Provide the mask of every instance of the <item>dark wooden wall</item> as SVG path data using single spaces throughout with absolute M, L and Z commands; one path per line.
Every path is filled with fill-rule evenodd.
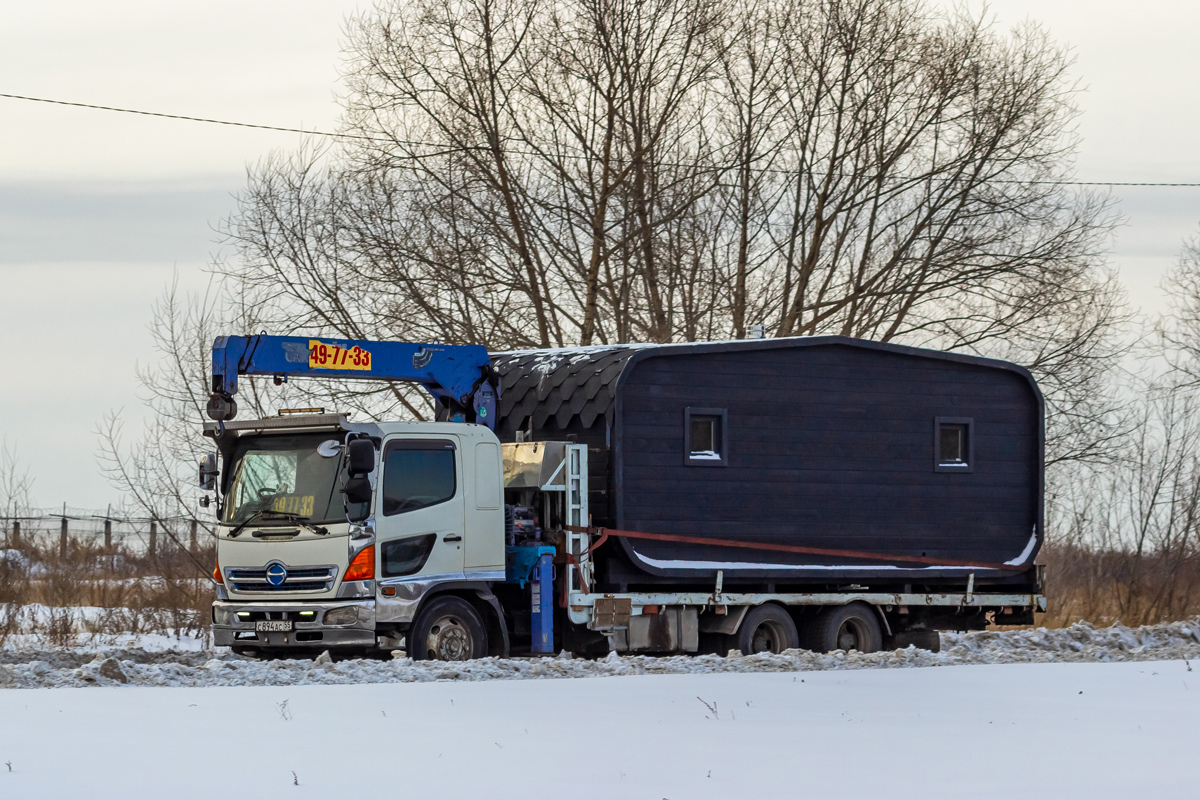
M 628 367 L 620 393 L 613 435 L 617 505 L 612 523 L 626 529 L 1001 563 L 1020 555 L 1041 515 L 1041 401 L 1025 376 L 1014 371 L 862 347 L 832 344 L 733 352 L 712 352 L 642 357 Z M 685 466 L 683 418 L 687 406 L 728 409 L 728 467 Z M 934 471 L 934 418 L 941 416 L 974 418 L 974 470 L 966 475 Z M 706 561 L 769 561 L 809 565 L 847 563 L 841 560 L 640 541 L 633 547 L 652 558 Z

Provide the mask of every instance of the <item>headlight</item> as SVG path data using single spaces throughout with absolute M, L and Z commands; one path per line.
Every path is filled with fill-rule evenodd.
M 325 612 L 323 619 L 323 623 L 327 625 L 344 625 L 356 623 L 358 620 L 358 611 L 357 607 L 352 606 L 333 609 Z
M 228 608 L 217 606 L 213 606 L 213 620 L 215 625 L 222 626 L 229 626 L 232 621 L 232 616 L 233 612 Z

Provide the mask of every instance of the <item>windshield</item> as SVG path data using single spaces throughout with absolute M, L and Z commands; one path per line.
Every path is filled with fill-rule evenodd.
M 244 521 L 259 511 L 295 515 L 317 524 L 347 521 L 340 490 L 343 483 L 341 450 L 324 443 L 340 444 L 328 433 L 246 437 L 235 446 L 223 517 L 224 522 L 236 524 Z M 263 523 L 270 523 L 269 513 Z

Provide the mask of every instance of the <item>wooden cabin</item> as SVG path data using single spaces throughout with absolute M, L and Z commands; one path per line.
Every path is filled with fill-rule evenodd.
M 840 337 L 805 337 L 671 345 L 636 345 L 497 353 L 492 358 L 503 380 L 497 432 L 502 441 L 515 441 L 520 430 L 531 440 L 571 440 L 589 445 L 589 503 L 594 525 L 633 531 L 779 545 L 834 553 L 764 551 L 738 547 L 616 538 L 597 551 L 600 584 L 615 591 L 668 584 L 711 587 L 719 569 L 727 586 L 767 580 L 779 592 L 792 585 L 926 587 L 959 585 L 973 573 L 979 583 L 1019 583 L 1025 580 L 1012 566 L 1031 566 L 1043 539 L 1044 410 L 1042 397 L 1030 373 L 1018 365 L 995 360 Z

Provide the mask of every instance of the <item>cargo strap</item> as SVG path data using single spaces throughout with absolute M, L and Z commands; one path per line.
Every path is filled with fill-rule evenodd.
M 581 556 L 589 554 L 603 544 L 610 537 L 676 542 L 706 546 L 729 547 L 744 549 L 869 560 L 914 563 L 935 566 L 963 567 L 1014 572 L 1023 571 L 1027 567 L 982 562 L 918 556 L 889 554 L 741 541 L 673 534 L 664 534 L 630 531 L 599 527 L 563 526 L 566 531 L 600 536 Z

